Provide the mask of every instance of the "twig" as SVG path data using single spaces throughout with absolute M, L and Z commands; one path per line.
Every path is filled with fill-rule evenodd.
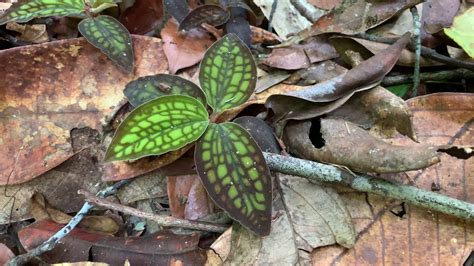
M 449 65 L 460 68 L 465 68 L 474 71 L 474 62 L 464 61 L 449 57 L 438 53 L 434 50 L 423 46 L 421 46 L 421 55 L 427 58 Z M 393 38 L 381 37 L 365 33 L 361 33 L 354 35 L 354 37 L 368 40 L 378 42 L 389 44 L 393 44 L 399 38 Z M 415 43 L 410 42 L 408 46 L 409 50 L 416 51 Z
M 474 72 L 463 68 L 458 69 L 433 72 L 426 72 L 420 73 L 420 81 L 444 81 L 456 79 L 474 79 Z M 392 76 L 387 76 L 383 78 L 382 85 L 385 86 L 390 86 L 409 83 L 413 83 L 413 75 L 394 75 Z
M 34 258 L 39 256 L 53 249 L 58 242 L 67 235 L 77 226 L 93 207 L 94 206 L 86 202 L 79 211 L 62 229 L 57 232 L 46 241 L 40 245 L 24 254 L 15 257 L 10 260 L 6 265 L 10 266 L 17 265 L 23 265 Z M 122 180 L 98 192 L 97 195 L 99 197 L 106 197 L 115 193 L 121 187 L 126 184 L 130 182 L 130 180 Z
M 358 191 L 367 192 L 404 201 L 411 204 L 458 217 L 470 220 L 474 220 L 474 204 L 473 204 L 421 189 L 415 187 L 392 183 L 379 179 L 364 175 L 353 175 L 337 167 L 316 162 L 264 152 L 264 156 L 270 169 L 279 172 L 292 175 L 304 177 L 310 180 L 321 182 L 337 183 L 346 185 Z
M 421 43 L 421 24 L 420 17 L 417 10 L 416 6 L 414 6 L 410 8 L 410 10 L 413 18 L 414 30 L 415 50 L 415 62 L 414 66 L 413 83 L 411 94 L 413 97 L 417 96 L 418 92 L 418 88 L 420 84 L 420 65 Z
M 221 233 L 227 230 L 229 226 L 222 225 L 203 222 L 193 221 L 182 219 L 177 218 L 169 216 L 160 215 L 149 213 L 127 206 L 111 202 L 105 199 L 99 198 L 95 196 L 91 193 L 80 189 L 78 193 L 83 195 L 86 197 L 86 201 L 94 205 L 103 207 L 119 211 L 123 213 L 151 220 L 156 222 L 162 226 L 167 227 L 176 227 L 197 230 L 204 231 Z

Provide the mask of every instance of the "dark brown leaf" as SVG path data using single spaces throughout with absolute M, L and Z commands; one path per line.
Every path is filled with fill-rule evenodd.
M 221 7 L 217 5 L 202 5 L 195 9 L 190 12 L 183 20 L 179 25 L 179 30 L 189 31 L 190 30 L 201 26 L 201 24 L 205 23 L 209 24 L 213 26 L 218 26 L 224 24 L 229 18 L 229 12 Z
M 128 29 L 131 34 L 138 34 L 143 35 L 148 33 L 152 31 L 159 24 L 162 19 L 163 13 L 163 9 L 162 0 L 135 0 L 133 6 L 125 10 L 121 15 L 119 21 Z
M 131 265 L 169 265 L 176 264 L 180 265 L 203 264 L 205 260 L 205 253 L 197 246 L 199 239 L 199 234 L 187 235 L 175 235 L 166 231 L 140 238 L 130 237 L 126 238 L 105 236 L 90 233 L 80 229 L 74 229 L 69 235 L 62 239 L 60 243 L 51 251 L 44 254 L 42 257 L 47 263 L 54 263 L 68 261 L 86 261 L 90 260 L 104 262 L 113 265 L 123 265 L 127 259 Z M 42 221 L 23 229 L 18 233 L 21 242 L 26 250 L 30 250 L 45 241 L 56 232 L 60 230 L 62 226 L 53 222 L 47 221 Z

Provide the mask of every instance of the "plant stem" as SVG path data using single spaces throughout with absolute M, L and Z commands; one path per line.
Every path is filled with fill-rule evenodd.
M 84 195 L 86 197 L 86 201 L 95 205 L 104 207 L 110 209 L 119 211 L 124 213 L 154 221 L 162 226 L 167 227 L 176 227 L 196 230 L 212 232 L 222 233 L 227 230 L 229 226 L 217 224 L 181 219 L 169 216 L 159 215 L 151 213 L 144 212 L 140 210 L 127 206 L 111 202 L 105 199 L 95 196 L 91 193 L 87 191 L 81 190 L 77 193 Z
M 364 175 L 354 175 L 334 166 L 287 156 L 264 152 L 264 156 L 270 169 L 274 171 L 306 178 L 313 181 L 343 184 L 362 192 L 367 192 L 396 199 L 421 207 L 462 218 L 470 220 L 474 220 L 474 204 L 466 202 L 436 193 L 411 186 L 391 183 L 384 180 Z
M 456 79 L 474 79 L 474 72 L 463 68 L 458 69 L 433 72 L 426 72 L 420 73 L 420 81 L 444 81 Z M 413 83 L 413 75 L 394 75 L 392 76 L 387 76 L 383 78 L 382 85 L 385 86 L 390 86 L 409 83 Z
M 421 55 L 427 58 L 452 66 L 460 68 L 465 68 L 474 71 L 474 62 L 460 60 L 443 55 L 438 53 L 434 50 L 423 46 L 421 46 Z M 382 43 L 391 44 L 398 40 L 398 38 L 393 38 L 381 37 L 370 34 L 362 33 L 358 33 L 354 37 Z M 416 50 L 415 44 L 412 42 L 406 47 L 412 51 Z
M 421 26 L 420 17 L 417 10 L 416 6 L 412 6 L 410 10 L 412 14 L 414 27 L 414 37 L 415 43 L 414 41 L 415 49 L 415 62 L 414 66 L 413 83 L 411 94 L 413 97 L 417 96 L 418 92 L 418 88 L 420 84 L 420 66 L 421 44 Z
M 79 211 L 62 229 L 57 232 L 46 241 L 40 245 L 24 254 L 15 257 L 10 260 L 6 265 L 10 266 L 17 265 L 25 265 L 29 261 L 36 257 L 41 255 L 53 249 L 58 242 L 67 235 L 77 226 L 93 207 L 94 206 L 86 202 Z M 98 192 L 96 196 L 102 197 L 106 197 L 113 194 L 121 187 L 126 184 L 132 180 L 122 180 Z

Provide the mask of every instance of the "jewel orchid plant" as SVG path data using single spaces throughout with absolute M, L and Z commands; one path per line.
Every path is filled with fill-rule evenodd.
M 132 160 L 152 155 L 159 155 L 182 148 L 189 144 L 195 142 L 194 158 L 197 172 L 211 199 L 234 219 L 257 235 L 264 236 L 270 233 L 272 202 L 272 185 L 270 173 L 260 148 L 245 129 L 233 122 L 216 123 L 216 118 L 225 111 L 245 103 L 253 93 L 256 83 L 256 65 L 250 50 L 236 35 L 228 34 L 211 46 L 207 51 L 200 65 L 199 80 L 201 88 L 192 82 L 177 76 L 161 74 L 152 76 L 142 77 L 129 83 L 123 91 L 130 103 L 136 107 L 119 126 L 106 153 L 105 161 Z M 212 116 L 208 113 L 207 106 L 212 107 Z

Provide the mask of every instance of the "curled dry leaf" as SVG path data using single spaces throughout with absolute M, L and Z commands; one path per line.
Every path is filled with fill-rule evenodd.
M 381 86 L 378 86 L 373 89 L 356 93 L 342 106 L 327 115 L 330 118 L 340 118 L 354 123 L 366 129 L 370 128 L 372 132 L 387 137 L 392 136 L 395 130 L 402 134 L 407 136 L 416 141 L 416 137 L 411 119 L 412 113 L 405 101 Z
M 306 159 L 339 165 L 347 167 L 354 171 L 361 172 L 387 173 L 400 172 L 425 168 L 440 161 L 439 160 L 435 147 L 419 146 L 399 146 L 391 145 L 379 139 L 374 137 L 353 123 L 342 120 L 330 119 L 321 119 L 320 130 L 315 122 L 314 126 L 311 121 L 300 121 L 290 122 L 286 128 L 284 140 L 290 151 Z M 310 133 L 312 125 L 314 129 L 321 132 L 314 132 L 321 135 L 321 139 L 310 139 Z M 316 147 L 312 144 L 316 142 Z
M 303 40 L 310 36 L 318 35 L 323 33 L 334 32 L 351 35 L 367 31 L 369 29 L 379 25 L 394 16 L 398 14 L 404 10 L 422 2 L 422 0 L 408 0 L 386 1 L 376 1 L 359 0 L 355 1 L 344 1 L 344 3 L 319 19 L 312 25 L 310 29 L 299 33 L 295 38 L 295 40 Z
M 29 46 L 0 51 L 0 71 L 4 78 L 0 79 L 0 105 L 1 119 L 0 128 L 1 136 L 0 147 L 4 151 L 0 156 L 0 184 L 15 184 L 27 181 L 55 167 L 75 154 L 69 139 L 71 129 L 89 127 L 96 130 L 101 130 L 106 117 L 110 116 L 123 100 L 122 88 L 130 81 L 140 76 L 166 72 L 167 66 L 160 40 L 146 37 L 133 37 L 136 55 L 136 71 L 132 74 L 125 74 L 96 49 L 83 39 L 73 39 L 39 45 Z
M 197 246 L 199 241 L 199 235 L 195 233 L 191 235 L 177 235 L 164 231 L 144 237 L 114 237 L 95 234 L 76 228 L 57 245 L 52 251 L 46 253 L 41 257 L 48 263 L 52 263 L 66 261 L 99 261 L 115 265 L 122 265 L 127 260 L 133 265 L 170 265 L 174 264 L 178 265 L 201 264 L 205 262 L 205 253 Z M 61 225 L 48 221 L 43 221 L 31 225 L 21 230 L 18 234 L 21 242 L 26 250 L 30 250 L 48 239 L 48 238 L 61 229 Z
M 305 87 L 299 90 L 280 95 L 272 95 L 267 99 L 266 106 L 270 108 L 275 112 L 275 116 L 274 120 L 289 119 L 306 119 L 318 116 L 322 114 L 333 110 L 341 105 L 355 92 L 370 89 L 377 85 L 392 68 L 397 61 L 401 52 L 409 41 L 409 34 L 405 34 L 402 38 L 382 52 L 361 63 L 346 73 L 313 86 Z
M 370 54 L 370 56 L 373 54 L 377 54 L 386 49 L 391 45 L 357 38 L 339 36 L 341 37 L 337 37 L 331 38 L 332 42 L 337 50 L 343 48 L 339 46 L 347 47 L 350 46 L 350 49 L 359 52 L 361 55 Z M 405 48 L 400 54 L 400 56 L 397 62 L 397 65 L 412 67 L 415 62 L 415 53 Z M 443 65 L 443 63 L 420 57 L 420 66 L 422 67 Z
M 347 205 L 358 233 L 358 239 L 354 247 L 349 251 L 339 247 L 326 247 L 315 250 L 312 255 L 312 265 L 358 265 L 400 264 L 407 265 L 424 264 L 428 261 L 434 265 L 463 265 L 474 248 L 474 223 L 397 202 L 374 195 L 343 189 L 340 194 Z M 474 98 L 473 94 L 453 93 L 442 93 L 413 98 L 407 102 L 413 112 L 415 129 L 421 142 L 435 146 L 442 145 L 474 146 L 473 126 L 474 108 Z M 427 190 L 435 190 L 442 194 L 469 202 L 474 203 L 474 158 L 460 159 L 441 153 L 440 158 L 441 162 L 423 170 L 404 173 L 392 178 L 407 182 L 406 174 L 415 182 L 415 186 Z M 390 140 L 393 144 L 406 145 L 411 143 L 410 139 L 398 137 Z
M 169 63 L 169 70 L 171 74 L 175 74 L 180 69 L 192 66 L 200 62 L 203 57 L 206 50 L 213 42 L 210 35 L 197 29 L 186 32 L 179 32 L 178 27 L 175 21 L 170 19 L 161 32 L 161 36 L 163 40 L 163 48 Z

